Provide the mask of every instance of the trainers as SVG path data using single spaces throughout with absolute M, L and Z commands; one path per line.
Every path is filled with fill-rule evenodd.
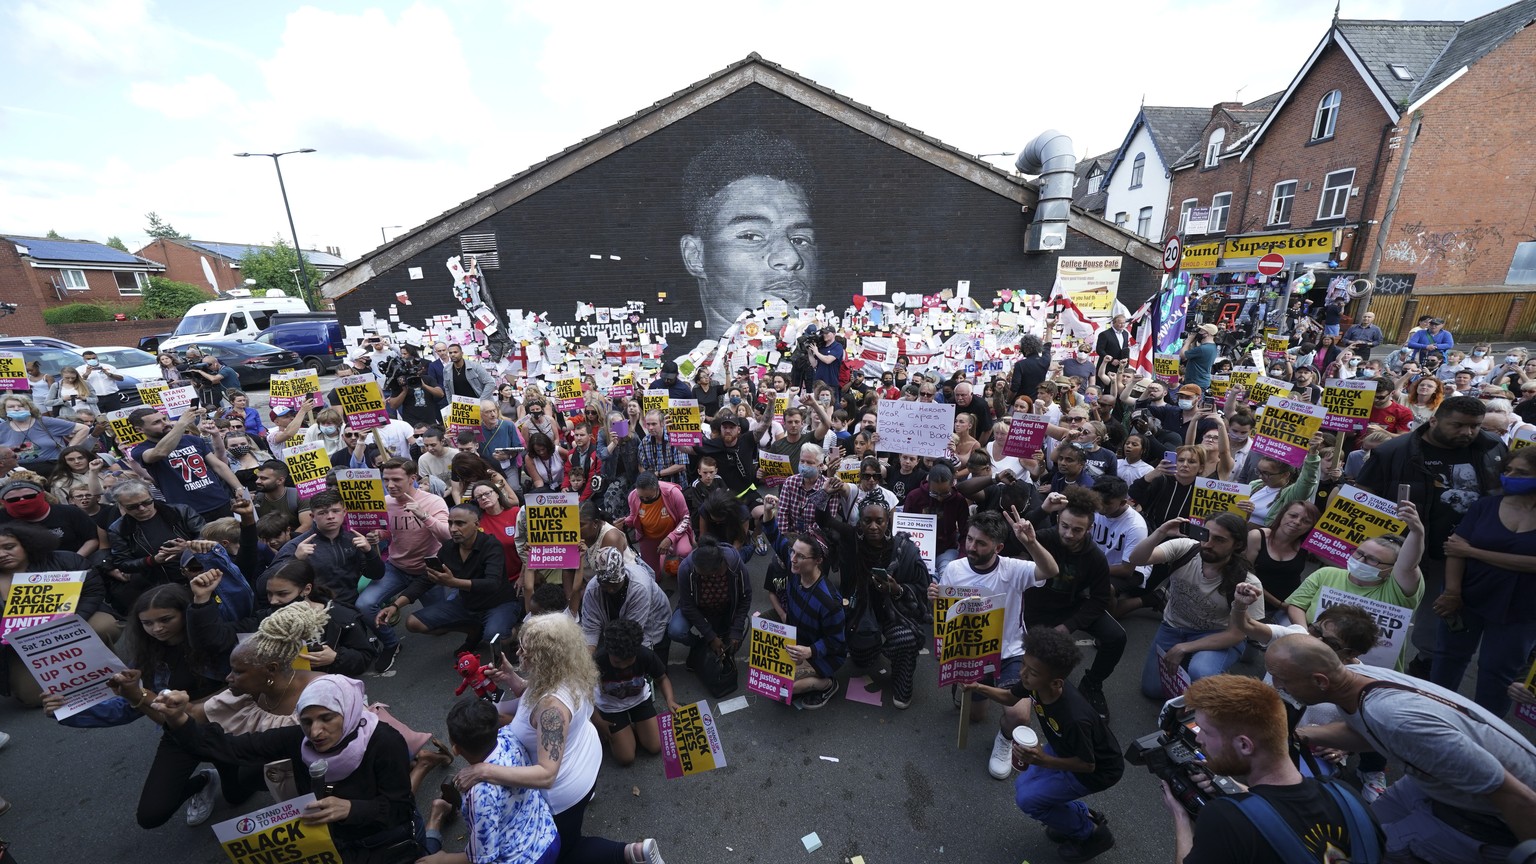
M 757 556 L 766 556 L 769 552 L 769 546 L 765 536 L 761 533 L 756 536 L 754 543 L 754 551 Z
M 1070 842 L 1071 838 L 1063 833 L 1051 828 L 1047 828 L 1045 833 L 1049 840 L 1058 844 Z M 1089 817 L 1094 823 L 1096 828 L 1103 826 L 1107 826 L 1107 815 L 1099 811 L 1089 809 Z
M 893 704 L 895 708 L 902 710 L 909 708 L 912 702 L 911 698 L 904 700 L 893 696 Z
M 630 864 L 664 864 L 657 841 L 648 837 L 642 841 L 630 844 L 626 851 L 626 861 Z
M 1385 771 L 1373 771 L 1369 772 L 1358 772 L 1362 784 L 1361 796 L 1367 805 L 1373 803 L 1379 798 L 1386 793 L 1388 784 Z
M 2 749 L 9 743 L 11 736 L 4 732 L 0 732 L 0 749 Z
M 832 684 L 823 690 L 814 692 L 801 697 L 800 704 L 806 710 L 813 710 L 821 708 L 829 702 L 838 690 L 838 683 L 834 680 Z
M 1115 845 L 1114 838 L 1106 825 L 1099 824 L 1089 837 L 1081 841 L 1068 840 L 1058 846 L 1058 856 L 1065 862 L 1080 862 L 1089 860 L 1110 849 Z
M 998 780 L 1006 780 L 1011 776 L 1013 769 L 1011 758 L 1011 743 L 1000 730 L 996 735 L 988 763 L 988 769 L 991 776 Z
M 216 799 L 221 789 L 221 780 L 216 770 L 212 768 L 205 768 L 197 772 L 207 778 L 203 788 L 188 799 L 186 810 L 186 823 L 190 826 L 200 826 L 209 819 L 212 813 Z
M 1103 720 L 1108 721 L 1110 716 L 1106 698 L 1102 688 L 1102 682 L 1089 678 L 1085 675 L 1078 684 L 1078 690 Z
M 390 671 L 394 666 L 398 658 L 402 646 L 397 642 L 394 646 L 384 647 L 373 665 L 373 671 L 381 675 Z

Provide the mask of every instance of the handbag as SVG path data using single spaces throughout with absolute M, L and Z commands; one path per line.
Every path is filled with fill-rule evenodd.
M 736 691 L 739 686 L 738 668 L 734 658 L 728 654 L 722 659 L 701 640 L 690 648 L 686 666 L 694 671 L 707 692 L 716 699 L 722 698 Z

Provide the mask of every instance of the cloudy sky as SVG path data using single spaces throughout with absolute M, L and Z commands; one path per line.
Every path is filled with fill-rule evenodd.
M 1117 148 L 1139 104 L 1204 105 L 1281 90 L 1327 29 L 1334 0 L 1272 0 L 1220 3 L 1112 0 L 1090 4 L 995 2 L 948 4 L 838 0 L 659 0 L 651 2 L 532 0 L 298 4 L 127 0 L 0 0 L 0 31 L 10 34 L 0 58 L 0 232 L 103 239 L 116 234 L 137 250 L 149 210 L 198 239 L 261 243 L 288 232 L 270 159 L 234 159 L 233 152 L 317 148 L 282 160 L 295 221 L 306 248 L 338 247 L 351 258 L 437 215 L 546 157 L 753 52 L 973 154 L 1015 150 L 1049 126 L 1071 134 L 1081 156 Z M 1344 0 L 1343 18 L 1471 18 L 1499 7 L 1498 0 Z

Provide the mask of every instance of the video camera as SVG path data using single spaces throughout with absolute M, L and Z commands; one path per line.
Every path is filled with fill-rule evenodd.
M 1166 701 L 1159 714 L 1158 731 L 1138 738 L 1126 749 L 1125 758 L 1131 764 L 1146 767 L 1151 774 L 1167 783 L 1176 798 L 1194 819 L 1213 795 L 1233 795 L 1243 791 L 1231 778 L 1216 774 L 1206 767 L 1204 754 L 1200 752 L 1196 739 L 1198 728 L 1194 721 L 1194 712 L 1187 708 L 1182 695 Z M 1202 775 L 1208 779 L 1215 793 L 1209 793 L 1196 782 Z

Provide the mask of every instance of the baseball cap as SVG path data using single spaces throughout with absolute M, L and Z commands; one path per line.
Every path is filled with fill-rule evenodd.
M 1207 323 L 1199 325 L 1199 330 L 1206 335 L 1215 336 L 1219 332 L 1217 326 Z
M 1179 395 L 1185 395 L 1197 398 L 1201 397 L 1204 391 L 1197 385 L 1191 384 L 1187 384 L 1180 387 L 1178 391 Z
M 742 425 L 741 418 L 735 414 L 730 412 L 723 412 L 715 418 L 715 424 L 719 426 L 731 425 L 741 429 Z

